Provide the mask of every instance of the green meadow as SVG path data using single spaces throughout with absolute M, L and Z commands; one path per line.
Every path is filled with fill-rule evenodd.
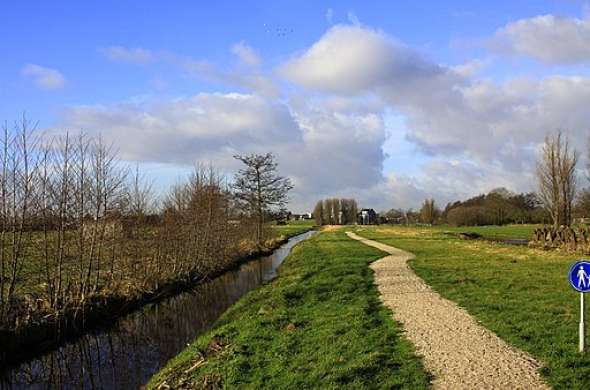
M 214 328 L 196 339 L 189 347 L 174 359 L 150 381 L 148 388 L 180 387 L 191 388 L 312 388 L 333 389 L 350 388 L 369 389 L 386 388 L 419 389 L 428 387 L 429 379 L 409 342 L 403 339 L 400 327 L 391 319 L 390 314 L 380 303 L 369 264 L 383 255 L 379 251 L 347 238 L 342 230 L 322 233 L 298 245 L 280 268 L 280 276 L 271 283 L 249 293 L 222 316 Z

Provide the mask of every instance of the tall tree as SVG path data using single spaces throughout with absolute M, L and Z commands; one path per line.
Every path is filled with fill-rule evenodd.
M 324 218 L 323 220 L 324 214 L 323 201 L 321 200 L 317 202 L 315 207 L 313 213 L 315 219 L 316 225 L 320 226 L 324 225 Z
M 426 199 L 423 203 L 420 212 L 420 218 L 423 222 L 431 225 L 435 222 L 437 218 L 440 213 L 437 207 L 436 207 L 434 199 Z
M 575 209 L 577 216 L 582 218 L 586 218 L 590 217 L 590 189 L 585 187 L 580 193 L 577 198 Z
M 233 186 L 237 199 L 247 207 L 251 215 L 255 216 L 256 220 L 256 239 L 259 243 L 262 238 L 262 230 L 264 222 L 264 214 L 274 208 L 280 208 L 287 204 L 288 198 L 288 193 L 293 187 L 290 179 L 277 175 L 277 169 L 278 165 L 275 161 L 272 153 L 268 153 L 264 155 L 253 154 L 245 156 L 239 155 L 233 157 L 244 163 L 245 167 L 236 174 Z
M 539 195 L 544 206 L 550 214 L 555 228 L 561 225 L 570 225 L 572 221 L 573 202 L 576 194 L 576 168 L 579 158 L 578 152 L 570 147 L 569 140 L 560 130 L 555 135 L 546 137 L 542 150 L 542 154 L 540 159 L 537 164 L 537 176 L 539 187 Z

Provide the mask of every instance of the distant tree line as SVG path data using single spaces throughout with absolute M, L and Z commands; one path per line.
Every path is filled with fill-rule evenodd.
M 539 199 L 535 193 L 516 194 L 512 193 L 504 188 L 498 188 L 487 194 L 480 195 L 463 201 L 458 201 L 447 205 L 441 215 L 442 221 L 450 224 L 459 226 L 468 225 L 501 225 L 513 223 L 543 223 L 548 221 L 548 216 Z
M 357 203 L 355 199 L 349 199 L 330 198 L 321 200 L 316 203 L 313 214 L 317 225 L 339 225 L 352 224 L 357 222 L 358 208 Z
M 463 201 L 449 202 L 443 210 L 439 209 L 434 200 L 430 198 L 424 200 L 419 211 L 398 209 L 393 209 L 381 214 L 384 218 L 384 222 L 409 225 L 414 224 L 425 224 L 429 225 L 440 224 L 448 224 L 461 226 L 480 225 L 502 225 L 512 223 L 541 223 L 548 220 L 548 216 L 535 193 L 515 194 L 503 188 L 498 188 L 487 194 L 479 195 Z

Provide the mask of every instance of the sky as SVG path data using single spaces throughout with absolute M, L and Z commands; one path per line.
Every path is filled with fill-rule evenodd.
M 0 27 L 0 120 L 13 123 L 25 114 L 44 132 L 57 135 L 82 131 L 114 143 L 123 161 L 139 165 L 161 193 L 188 174 L 196 162 L 211 163 L 230 177 L 240 166 L 232 155 L 274 152 L 281 173 L 294 181 L 290 207 L 295 212 L 309 211 L 320 197 L 355 197 L 362 206 L 381 209 L 418 207 L 427 196 L 441 204 L 483 193 L 502 186 L 518 193 L 535 190 L 534 165 L 545 136 L 561 128 L 583 155 L 581 167 L 586 165 L 590 118 L 590 5 L 576 1 L 497 1 L 493 2 L 339 1 L 179 1 L 154 2 L 106 1 L 4 2 Z M 581 168 L 581 185 L 587 185 Z

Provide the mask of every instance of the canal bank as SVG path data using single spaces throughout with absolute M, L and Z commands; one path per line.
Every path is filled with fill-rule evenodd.
M 40 357 L 33 358 L 5 370 L 0 376 L 0 388 L 65 388 L 93 387 L 114 388 L 137 388 L 191 340 L 214 323 L 217 318 L 243 294 L 275 276 L 276 269 L 295 244 L 314 233 L 309 232 L 290 239 L 270 255 L 242 263 L 236 268 L 183 293 L 163 298 L 148 304 L 117 321 L 113 320 L 109 326 L 99 326 L 72 341 L 63 343 L 56 349 Z

